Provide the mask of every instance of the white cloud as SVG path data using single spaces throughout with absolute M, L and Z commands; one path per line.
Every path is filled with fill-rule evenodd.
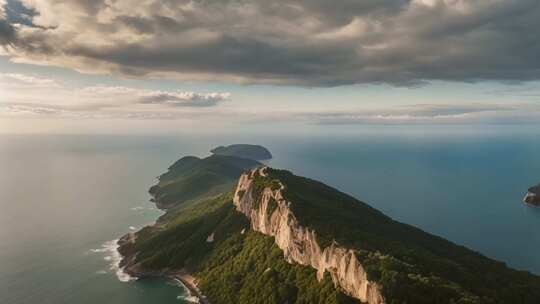
M 230 97 L 230 93 L 215 93 L 203 94 L 191 92 L 174 92 L 152 91 L 144 92 L 140 100 L 141 103 L 150 104 L 162 104 L 174 106 L 187 107 L 211 107 L 224 100 L 226 100 Z
M 15 86 L 20 85 L 24 86 L 41 87 L 49 87 L 47 88 L 56 87 L 60 87 L 60 84 L 56 80 L 52 79 L 38 77 L 30 75 L 23 74 L 17 73 L 0 73 L 0 84 L 11 86 Z
M 540 107 L 534 103 L 501 103 L 437 104 L 383 105 L 378 108 L 354 108 L 336 111 L 331 109 L 322 109 L 312 112 L 298 112 L 299 110 L 288 110 L 274 111 L 270 108 L 264 111 L 257 111 L 249 107 L 219 106 L 230 99 L 231 94 L 226 92 L 216 92 L 200 93 L 188 91 L 158 90 L 121 86 L 100 85 L 77 88 L 71 88 L 61 82 L 54 79 L 32 75 L 8 73 L 0 73 L 0 117 L 16 117 L 33 118 L 38 117 L 59 118 L 96 119 L 170 120 L 190 120 L 197 119 L 217 121 L 232 121 L 240 123 L 265 123 L 300 122 L 307 125 L 314 124 L 337 125 L 378 124 L 464 124 L 487 123 L 534 123 L 540 121 Z
M 385 108 L 362 111 L 305 113 L 300 115 L 305 119 L 318 124 L 337 125 L 378 124 L 462 124 L 497 123 L 537 123 L 540 119 L 540 105 L 532 104 L 516 104 L 512 105 L 492 104 L 477 104 L 461 105 L 439 104 L 435 105 L 431 104 L 421 104 L 402 106 L 397 106 Z
M 216 107 L 222 102 L 230 99 L 231 93 L 221 92 L 199 93 L 187 91 L 172 91 L 156 90 L 118 86 L 107 86 L 103 85 L 78 88 L 71 88 L 53 79 L 44 78 L 33 75 L 6 73 L 0 73 L 0 114 L 21 115 L 25 116 L 32 115 L 53 115 L 65 117 L 125 117 L 130 118 L 163 117 L 168 119 L 183 115 L 187 112 L 204 111 L 209 108 Z
M 0 18 L 5 19 L 6 17 L 5 8 L 6 4 L 6 0 L 0 0 Z

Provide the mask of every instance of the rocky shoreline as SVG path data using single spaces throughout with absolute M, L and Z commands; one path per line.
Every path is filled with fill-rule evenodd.
M 118 246 L 117 250 L 122 257 L 119 265 L 120 269 L 129 275 L 138 279 L 148 277 L 162 277 L 177 280 L 186 287 L 189 292 L 189 297 L 193 297 L 197 298 L 197 303 L 210 304 L 209 300 L 206 298 L 198 287 L 196 278 L 189 272 L 185 269 L 176 270 L 164 269 L 159 271 L 143 269 L 135 261 L 137 253 L 131 253 L 122 249 L 134 243 L 136 239 L 136 234 L 133 232 L 129 232 L 121 237 L 117 242 Z M 163 210 L 167 210 L 155 195 L 151 193 L 152 197 L 150 201 L 155 204 L 158 209 Z M 159 217 L 152 226 L 153 227 L 159 229 Z
M 177 270 L 165 269 L 159 271 L 142 269 L 139 264 L 135 262 L 136 254 L 127 254 L 121 250 L 122 247 L 134 242 L 136 238 L 136 234 L 131 232 L 121 237 L 118 241 L 118 251 L 122 257 L 119 267 L 126 273 L 133 277 L 139 278 L 152 277 L 163 277 L 177 280 L 183 284 L 189 292 L 189 296 L 197 298 L 199 303 L 206 304 L 210 304 L 209 300 L 206 298 L 198 287 L 197 282 L 197 278 L 193 276 L 190 272 L 184 269 Z
M 198 298 L 198 303 L 206 304 L 210 304 L 209 300 L 204 296 L 198 287 L 197 283 L 197 279 L 188 272 L 184 270 L 182 270 L 175 273 L 170 274 L 167 276 L 179 280 L 189 291 L 191 296 Z

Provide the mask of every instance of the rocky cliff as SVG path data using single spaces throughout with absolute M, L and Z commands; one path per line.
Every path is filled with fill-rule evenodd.
M 284 186 L 280 183 L 276 186 L 266 186 L 261 188 L 257 185 L 255 180 L 258 175 L 266 176 L 266 167 L 249 171 L 241 176 L 235 191 L 233 201 L 236 209 L 246 215 L 249 219 L 253 229 L 269 236 L 273 236 L 278 247 L 283 250 L 284 255 L 288 262 L 310 266 L 317 270 L 317 277 L 320 281 L 328 270 L 335 285 L 351 296 L 369 304 L 384 304 L 384 299 L 381 293 L 381 286 L 368 280 L 366 271 L 357 258 L 353 250 L 339 246 L 335 241 L 329 246 L 322 249 L 317 241 L 316 232 L 300 225 L 296 216 L 292 211 L 290 207 L 292 203 L 286 200 L 283 194 Z
M 540 206 L 540 184 L 533 187 L 529 188 L 523 200 L 526 203 L 534 205 Z

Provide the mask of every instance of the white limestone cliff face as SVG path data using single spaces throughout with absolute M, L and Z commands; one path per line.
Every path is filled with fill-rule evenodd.
M 279 248 L 283 250 L 285 257 L 289 263 L 297 263 L 312 267 L 317 270 L 317 280 L 322 280 L 326 271 L 329 272 L 335 285 L 340 287 L 343 291 L 353 297 L 370 304 L 384 304 L 384 299 L 379 285 L 368 280 L 366 272 L 356 256 L 353 250 L 341 247 L 334 242 L 329 247 L 321 248 L 316 239 L 316 232 L 300 225 L 290 207 L 292 203 L 285 200 L 282 193 L 283 184 L 280 189 L 273 190 L 269 187 L 265 188 L 255 201 L 253 181 L 256 174 L 266 176 L 266 166 L 243 174 L 240 178 L 233 199 L 236 209 L 246 215 L 250 220 L 252 229 L 275 238 L 275 242 Z

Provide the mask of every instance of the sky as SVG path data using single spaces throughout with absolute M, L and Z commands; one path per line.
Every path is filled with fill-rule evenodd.
M 228 131 L 259 132 L 271 130 L 316 132 L 327 129 L 356 130 L 378 125 L 391 127 L 412 126 L 419 128 L 508 125 L 528 127 L 540 124 L 540 4 L 537 0 L 285 0 L 281 1 L 199 0 L 0 0 L 0 133 L 104 133 L 205 132 Z

